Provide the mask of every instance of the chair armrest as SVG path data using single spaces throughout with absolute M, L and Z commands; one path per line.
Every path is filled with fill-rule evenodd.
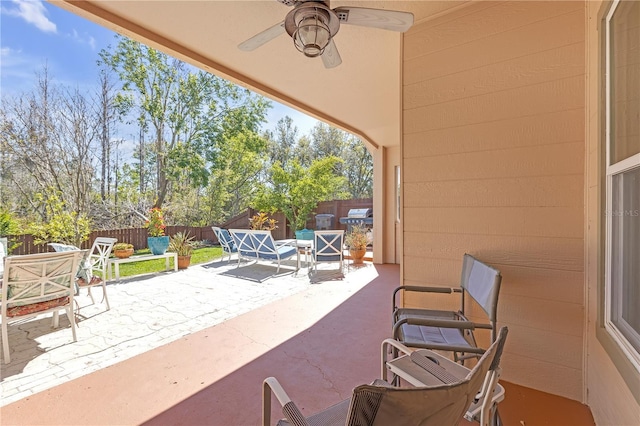
M 444 294 L 461 293 L 463 289 L 457 288 L 438 287 L 420 286 L 411 286 L 403 285 L 395 289 L 392 295 L 392 313 L 397 309 L 396 300 L 396 296 L 399 292 L 403 291 L 410 292 L 420 292 L 437 293 Z
M 381 374 L 380 376 L 386 383 L 387 379 L 387 371 L 386 364 L 388 359 L 389 351 L 389 347 L 393 348 L 392 356 L 397 358 L 397 351 L 404 353 L 402 354 L 411 355 L 412 350 L 407 347 L 400 342 L 394 339 L 388 338 L 382 341 L 381 348 Z
M 306 420 L 302 415 L 300 411 L 287 394 L 275 377 L 268 377 L 263 382 L 263 398 L 262 402 L 263 408 L 263 426 L 270 426 L 271 410 L 271 392 L 275 395 L 278 401 L 283 408 L 283 412 L 291 424 L 295 426 L 310 426 Z M 295 414 L 292 416 L 288 415 L 292 410 Z
M 432 318 L 406 317 L 394 323 L 394 336 L 397 329 L 404 324 L 423 326 L 427 326 L 445 328 L 466 329 L 473 330 L 477 328 L 486 329 L 492 329 L 491 324 L 479 323 L 462 320 L 451 320 Z

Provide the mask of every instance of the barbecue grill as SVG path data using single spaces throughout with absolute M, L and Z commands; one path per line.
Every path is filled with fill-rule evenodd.
M 350 226 L 359 224 L 364 225 L 369 228 L 373 225 L 373 212 L 371 208 L 362 208 L 358 209 L 350 209 L 347 217 L 341 217 L 339 220 L 341 224 L 345 224 Z
M 350 209 L 347 217 L 343 217 L 339 219 L 340 223 L 347 225 L 347 231 L 350 232 L 353 226 L 360 225 L 364 226 L 367 230 L 367 235 L 369 242 L 370 247 L 373 242 L 372 232 L 373 220 L 373 212 L 371 208 L 361 208 L 359 209 Z

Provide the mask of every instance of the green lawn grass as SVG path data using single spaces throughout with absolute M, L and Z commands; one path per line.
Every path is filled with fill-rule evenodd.
M 149 261 L 126 263 L 120 265 L 120 277 L 124 277 L 150 273 L 156 272 L 165 271 L 165 259 L 154 259 Z M 222 255 L 222 247 L 204 247 L 195 249 L 191 258 L 191 265 L 206 263 L 221 257 Z M 135 251 L 134 255 L 150 254 L 149 249 Z M 170 264 L 173 268 L 173 259 L 170 259 Z

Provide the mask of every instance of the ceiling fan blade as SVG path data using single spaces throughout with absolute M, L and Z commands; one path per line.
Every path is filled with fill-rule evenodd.
M 409 12 L 396 11 L 390 10 L 353 7 L 339 7 L 333 10 L 338 15 L 341 24 L 348 24 L 383 29 L 392 31 L 405 32 L 413 25 L 414 19 L 413 14 Z
M 245 41 L 239 44 L 238 47 L 240 50 L 247 51 L 252 51 L 272 40 L 281 34 L 285 33 L 284 21 L 279 23 L 257 34 Z
M 329 43 L 326 47 L 321 57 L 324 65 L 327 69 L 333 68 L 341 64 L 342 62 L 341 58 L 333 39 L 331 39 Z

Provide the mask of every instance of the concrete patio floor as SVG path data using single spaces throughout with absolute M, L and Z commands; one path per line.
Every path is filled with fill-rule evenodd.
M 160 425 L 258 425 L 261 413 L 261 384 L 264 377 L 275 376 L 306 414 L 328 406 L 350 396 L 353 387 L 379 377 L 379 344 L 390 332 L 390 294 L 399 282 L 399 265 L 366 265 L 359 268 L 351 267 L 341 280 L 330 272 L 317 275 L 318 279 L 310 281 L 305 269 L 299 274 L 284 274 L 277 279 L 261 280 L 263 267 L 230 268 L 226 263 L 214 263 L 177 273 L 164 274 L 135 283 L 151 288 L 151 304 L 171 318 L 179 318 L 183 324 L 196 324 L 191 331 L 183 330 L 175 333 L 175 339 L 165 335 L 157 337 L 160 346 L 126 359 L 124 349 L 118 359 L 105 349 L 107 368 L 91 369 L 75 364 L 82 373 L 75 378 L 9 403 L 1 408 L 1 424 L 22 425 L 128 425 L 137 424 Z M 579 403 L 504 382 L 507 391 L 506 400 L 499 407 L 505 425 L 593 425 L 588 408 Z M 251 305 L 250 310 L 208 326 L 203 318 L 216 315 L 194 313 L 198 308 L 177 307 L 183 282 L 190 283 L 201 305 L 211 306 L 211 314 L 225 296 L 249 287 L 238 307 Z M 107 329 L 126 328 L 137 322 L 147 324 L 149 335 L 173 328 L 165 323 L 155 325 L 148 317 L 134 317 L 129 311 L 126 327 L 111 323 L 123 315 L 104 320 L 105 314 L 92 315 L 85 307 L 80 311 L 89 317 L 80 323 L 80 328 L 90 329 L 90 321 L 99 321 Z M 117 309 L 116 293 L 133 282 L 109 285 L 112 310 Z M 63 346 L 81 346 L 82 338 L 72 345 L 69 329 L 65 329 Z M 41 360 L 34 357 L 23 362 L 22 372 Z M 54 370 L 62 359 L 42 362 Z M 234 282 L 240 273 L 254 281 Z M 15 379 L 19 372 L 3 380 L 3 387 Z M 91 364 L 98 363 L 99 353 L 92 353 Z M 145 341 L 142 335 L 124 344 L 139 342 Z M 169 300 L 171 306 L 163 308 L 159 300 Z M 59 350 L 57 346 L 47 350 L 47 354 Z M 274 406 L 274 418 L 281 412 Z M 136 311 L 134 302 L 128 309 Z M 72 361 L 64 365 L 71 370 Z
M 77 328 L 77 342 L 73 342 L 66 315 L 60 315 L 60 328 L 51 329 L 51 314 L 10 324 L 9 329 L 11 363 L 0 365 L 2 397 L 0 405 L 5 405 L 33 394 L 106 367 L 181 338 L 302 290 L 312 283 L 305 267 L 296 273 L 291 269 L 296 265 L 290 262 L 276 275 L 276 267 L 265 264 L 242 263 L 239 268 L 235 260 L 230 263 L 218 261 L 203 265 L 196 265 L 176 273 L 164 273 L 134 277 L 117 282 L 110 281 L 107 286 L 111 308 L 108 312 L 102 301 L 102 288 L 92 289 L 96 304 L 92 304 L 85 288 L 75 300 L 81 309 L 76 310 Z M 338 264 L 326 265 L 314 277 L 331 277 Z

